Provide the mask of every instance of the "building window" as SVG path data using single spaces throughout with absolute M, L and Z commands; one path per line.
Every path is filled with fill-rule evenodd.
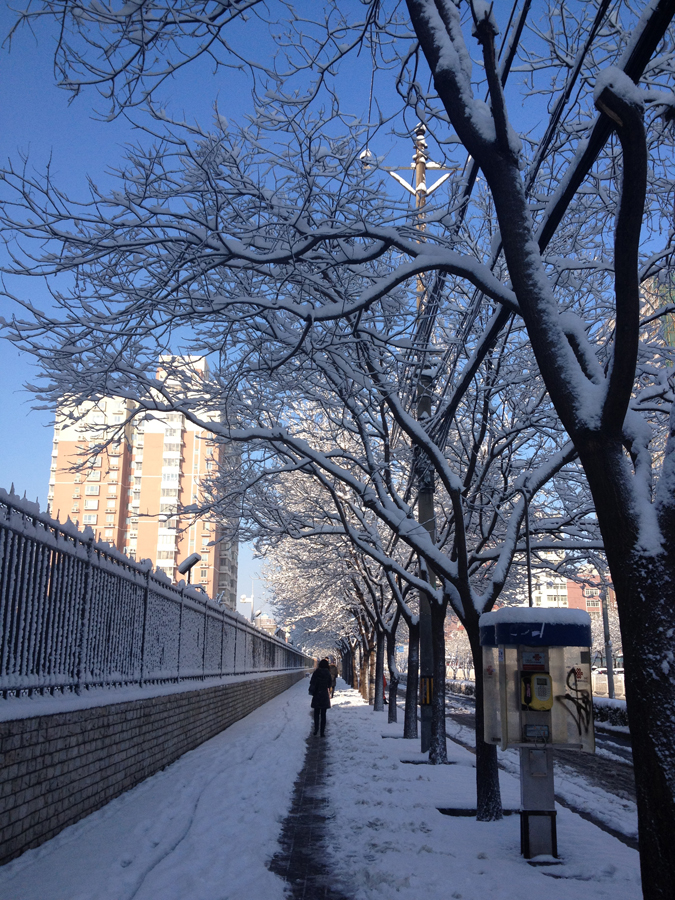
M 158 546 L 168 546 L 175 547 L 175 535 L 173 534 L 158 535 Z
M 202 581 L 206 581 L 208 572 L 206 568 L 202 568 L 201 570 L 200 568 L 200 577 Z
M 112 537 L 114 536 L 113 533 L 114 530 L 111 528 L 106 528 L 105 531 L 105 537 Z
M 87 476 L 87 481 L 100 481 L 101 479 L 101 475 L 100 471 L 90 471 Z
M 117 485 L 115 484 L 109 484 L 108 487 L 108 495 L 113 497 L 116 496 L 117 492 Z
M 74 477 L 74 483 L 78 484 L 81 483 L 82 479 L 82 477 L 80 473 L 76 473 Z
M 97 514 L 85 514 L 83 517 L 83 524 L 88 525 L 93 525 L 97 524 Z
M 597 597 L 599 594 L 599 589 L 592 587 L 585 587 L 583 591 L 585 597 Z
M 85 485 L 85 494 L 90 495 L 99 495 L 100 491 L 100 485 Z
M 95 468 L 100 467 L 101 467 L 102 463 L 101 458 L 99 455 L 92 460 L 90 462 L 90 466 Z
M 106 523 L 109 524 L 114 524 L 115 520 L 115 516 L 113 515 L 106 515 Z
M 179 479 L 179 472 L 172 472 L 170 473 L 164 473 L 162 476 L 162 484 L 169 484 L 174 483 L 174 484 L 178 483 Z
M 175 550 L 168 551 L 166 550 L 159 550 L 157 553 L 157 559 L 162 560 L 166 560 L 173 559 L 175 555 Z
M 587 609 L 591 609 L 594 608 L 599 609 L 600 605 L 600 603 L 599 599 L 587 599 L 586 603 Z
M 85 499 L 84 509 L 97 510 L 98 508 L 98 499 Z
M 76 488 L 73 493 L 73 495 L 72 495 L 74 499 L 78 499 L 81 497 L 81 493 L 79 488 Z
M 71 512 L 75 513 L 79 513 L 79 505 L 75 504 L 77 505 L 73 505 L 71 509 Z

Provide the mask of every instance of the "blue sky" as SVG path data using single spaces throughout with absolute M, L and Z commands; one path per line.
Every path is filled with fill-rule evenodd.
M 123 118 L 109 124 L 97 121 L 90 110 L 96 99 L 92 93 L 69 103 L 69 95 L 55 86 L 50 54 L 53 38 L 48 29 L 40 29 L 35 40 L 25 29 L 15 40 L 10 54 L 5 48 L 0 54 L 0 154 L 3 164 L 10 158 L 16 162 L 21 154 L 29 154 L 30 165 L 41 172 L 49 161 L 57 184 L 73 196 L 84 196 L 88 173 L 100 187 L 112 180 L 107 171 L 118 163 L 125 143 L 136 140 L 139 133 Z M 0 486 L 8 489 L 13 482 L 17 491 L 32 500 L 38 498 L 45 508 L 52 438 L 51 412 L 31 409 L 32 398 L 22 385 L 35 381 L 36 371 L 29 357 L 18 353 L 7 341 L 0 340 L 0 372 L 4 426 L 0 431 Z M 171 86 L 172 108 L 187 118 L 207 122 L 211 119 L 213 100 L 218 99 L 221 110 L 225 111 L 222 96 L 227 95 L 227 115 L 236 118 L 245 112 L 238 100 L 247 96 L 244 91 L 235 89 L 234 76 L 225 72 L 214 79 L 207 66 L 198 64 Z M 238 594 L 251 594 L 252 580 L 259 577 L 259 563 L 254 561 L 249 546 L 240 549 L 240 571 Z M 48 305 L 48 294 L 44 285 L 36 280 L 26 284 L 16 280 L 8 285 L 19 296 L 29 298 L 39 306 Z M 3 3 L 0 9 L 0 32 L 4 37 L 11 27 L 12 15 Z M 15 309 L 8 301 L 0 299 L 0 315 L 11 316 Z M 256 580 L 253 584 L 256 597 L 263 598 L 263 584 Z M 205 80 L 211 87 L 211 91 L 204 91 Z M 250 613 L 250 604 L 240 609 Z

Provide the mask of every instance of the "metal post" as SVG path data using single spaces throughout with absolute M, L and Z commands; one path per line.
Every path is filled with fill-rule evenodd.
M 532 575 L 531 562 L 530 524 L 529 517 L 529 499 L 523 487 L 516 489 L 523 495 L 525 509 L 526 547 L 526 558 L 528 585 L 528 594 L 529 608 L 533 607 Z
M 233 674 L 236 674 L 237 652 L 237 642 L 239 627 L 237 622 L 235 618 L 234 623 L 234 644 L 233 667 Z
M 608 615 L 607 590 L 605 586 L 603 585 L 600 591 L 601 606 L 602 610 L 606 663 L 608 687 L 608 698 L 615 699 L 615 690 L 613 668 L 613 643 L 611 638 Z
M 223 663 L 224 641 L 224 633 L 225 615 L 224 610 L 221 609 L 221 633 L 220 656 L 220 675 L 223 676 Z
M 87 542 L 87 561 L 84 581 L 77 656 L 76 681 L 76 694 L 81 694 L 87 664 L 88 644 L 88 630 L 92 585 L 92 559 L 94 538 L 90 538 Z
M 181 679 L 181 656 L 182 634 L 183 617 L 184 595 L 184 587 L 182 587 L 180 591 L 179 622 L 178 637 L 177 660 L 177 682 L 180 683 Z
M 430 598 L 428 594 L 421 591 L 419 595 L 420 630 L 420 702 L 421 724 L 421 751 L 426 752 L 431 748 L 431 727 L 433 692 L 433 648 Z M 430 469 L 430 465 L 427 460 L 425 465 L 421 457 L 417 461 L 418 467 L 424 471 L 418 471 L 419 486 L 418 497 L 418 519 L 429 534 L 432 541 L 435 541 L 435 521 L 433 473 Z M 431 410 L 431 377 L 423 373 L 421 377 L 417 412 L 419 421 L 428 418 Z M 435 587 L 434 573 L 429 571 L 430 587 Z
M 143 687 L 146 673 L 145 666 L 146 642 L 149 599 L 149 588 L 150 570 L 148 569 L 145 576 L 145 583 L 143 595 L 143 614 L 142 633 L 141 656 L 140 686 Z
M 414 152 L 411 166 L 385 168 L 394 179 L 415 197 L 415 204 L 418 211 L 417 226 L 420 241 L 424 240 L 425 225 L 423 215 L 428 196 L 446 181 L 454 169 L 450 169 L 429 187 L 426 182 L 427 169 L 445 170 L 444 166 L 429 160 L 425 138 L 426 126 L 418 122 L 413 137 Z M 430 749 L 433 690 L 433 652 L 430 597 L 422 590 L 419 594 L 420 629 L 419 659 L 420 663 L 419 695 L 421 710 L 421 749 L 424 753 Z M 434 482 L 430 464 L 418 461 L 418 466 L 423 472 L 418 471 L 418 520 L 427 530 L 433 542 L 435 535 Z M 422 357 L 422 371 L 418 387 L 417 408 L 417 418 L 422 421 L 431 415 L 433 370 Z M 417 277 L 417 314 L 423 314 L 426 289 L 422 275 Z M 396 171 L 413 168 L 415 172 L 415 187 L 411 187 Z M 373 158 L 367 149 L 362 156 L 362 161 L 367 167 Z M 430 587 L 435 588 L 435 576 L 430 572 Z
M 521 853 L 527 859 L 542 855 L 557 857 L 557 838 L 552 749 L 520 748 L 521 821 Z
M 421 730 L 421 752 L 427 752 L 431 745 L 431 727 L 433 692 L 433 648 L 430 598 L 428 594 L 420 591 L 419 600 L 420 626 L 420 698 Z M 418 520 L 425 528 L 434 542 L 435 535 L 434 482 L 430 464 L 420 456 L 418 460 Z M 427 193 L 426 180 L 427 146 L 425 138 L 426 128 L 421 122 L 415 129 L 414 142 L 415 189 L 416 207 L 419 212 L 417 226 L 421 241 L 425 226 L 421 212 L 426 204 Z M 418 422 L 430 418 L 432 408 L 432 371 L 423 359 L 423 368 L 419 379 L 417 413 Z M 417 277 L 417 310 L 420 314 L 424 305 L 425 284 L 421 275 Z M 431 585 L 435 587 L 433 573 L 429 572 Z
M 207 600 L 205 598 L 204 603 L 204 633 L 203 644 L 202 679 L 203 681 L 205 678 L 205 672 L 207 649 L 207 642 L 208 620 L 207 612 L 208 608 Z

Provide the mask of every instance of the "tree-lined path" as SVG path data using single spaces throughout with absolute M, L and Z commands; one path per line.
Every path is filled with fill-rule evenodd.
M 356 897 L 433 894 L 462 857 L 454 895 L 527 893 L 532 878 L 558 884 L 546 894 L 564 896 L 570 878 L 620 898 L 633 865 L 564 813 L 560 845 L 576 848 L 556 872 L 534 874 L 512 859 L 511 821 L 499 821 L 513 784 L 499 775 L 497 747 L 483 741 L 480 616 L 499 604 L 534 602 L 532 568 L 585 582 L 592 566 L 605 594 L 612 585 L 621 626 L 627 712 L 632 738 L 644 900 L 671 900 L 675 875 L 675 594 L 675 460 L 673 155 L 675 0 L 489 3 L 484 0 L 321 0 L 312 4 L 267 0 L 146 0 L 118 5 L 81 0 L 24 0 L 13 39 L 32 26 L 49 29 L 56 79 L 63 88 L 81 96 L 109 121 L 129 115 L 139 137 L 102 181 L 91 171 L 84 190 L 68 188 L 57 171 L 13 154 L 0 172 L 0 230 L 10 253 L 0 267 L 12 311 L 4 334 L 38 363 L 37 402 L 81 419 L 83 409 L 116 396 L 128 412 L 84 451 L 91 464 L 140 421 L 171 414 L 204 433 L 215 446 L 204 503 L 183 490 L 181 512 L 220 522 L 224 541 L 253 541 L 285 584 L 274 585 L 277 608 L 305 646 L 338 648 L 375 706 L 376 719 L 348 694 L 331 716 L 344 724 L 343 742 L 325 783 L 335 809 L 330 849 Z M 476 675 L 475 785 L 455 777 L 467 759 L 445 743 L 445 612 L 452 611 L 466 632 Z M 383 669 L 396 695 L 398 627 L 408 630 L 406 737 L 412 739 L 419 672 L 424 744 L 439 771 L 408 765 L 370 736 L 383 710 Z M 210 122 L 175 116 L 170 87 L 206 62 L 211 72 L 199 85 L 216 100 Z M 455 803 L 464 790 L 481 824 L 438 822 L 436 802 Z M 141 892 L 176 855 L 169 847 L 133 890 Z M 414 164 L 401 167 L 400 138 L 413 138 Z M 37 304 L 31 288 L 38 278 L 48 284 L 47 302 Z M 227 100 L 235 94 L 249 97 L 241 117 Z M 352 847 L 340 843 L 350 829 L 361 836 Z M 424 174 L 434 167 L 445 171 L 442 184 Z M 131 502 L 128 526 L 140 524 Z M 129 526 L 126 547 L 139 537 Z

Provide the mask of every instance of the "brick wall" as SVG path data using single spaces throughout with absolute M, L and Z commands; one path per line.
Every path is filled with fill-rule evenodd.
M 163 696 L 0 723 L 0 864 L 4 864 L 28 849 L 37 846 L 175 760 L 184 753 L 204 742 L 291 686 L 304 676 L 304 670 Z

